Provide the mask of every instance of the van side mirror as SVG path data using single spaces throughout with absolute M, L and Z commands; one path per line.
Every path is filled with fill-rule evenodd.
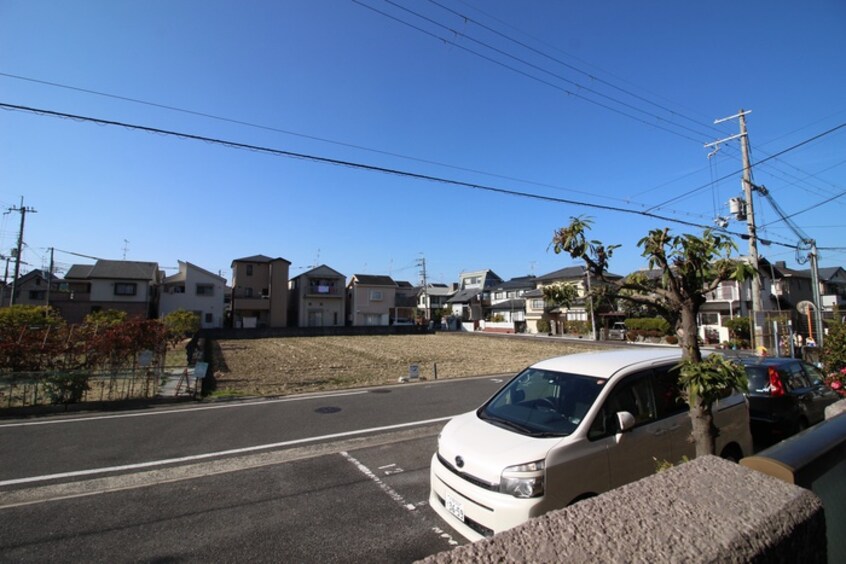
M 616 412 L 618 423 L 618 428 L 620 433 L 623 433 L 631 429 L 635 426 L 636 422 L 635 418 L 630 412 L 626 411 Z

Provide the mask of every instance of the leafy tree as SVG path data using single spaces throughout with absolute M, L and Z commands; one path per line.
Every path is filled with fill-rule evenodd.
M 606 274 L 609 261 L 619 245 L 606 246 L 600 241 L 586 238 L 592 224 L 591 218 L 574 217 L 568 225 L 556 231 L 551 244 L 557 254 L 563 253 L 584 261 L 590 272 L 618 290 L 619 298 L 653 307 L 672 323 L 679 335 L 683 362 L 683 381 L 689 401 L 696 455 L 715 454 L 717 430 L 713 421 L 712 407 L 714 398 L 745 381 L 745 375 L 742 368 L 733 364 L 722 364 L 712 359 L 704 364 L 698 340 L 697 317 L 701 306 L 705 303 L 707 294 L 717 288 L 720 282 L 731 279 L 741 281 L 755 274 L 748 264 L 729 258 L 736 247 L 730 239 L 707 229 L 699 236 L 689 234 L 671 235 L 669 228 L 652 230 L 638 242 L 650 270 L 658 270 L 660 276 L 648 276 L 643 272 L 635 273 L 617 281 L 607 279 Z
M 840 314 L 836 311 L 833 320 L 827 322 L 828 331 L 823 344 L 822 359 L 827 373 L 838 373 L 841 369 L 846 368 L 846 326 L 840 318 Z
M 171 342 L 177 343 L 183 338 L 197 332 L 200 328 L 200 317 L 194 312 L 180 309 L 167 314 L 162 321 L 167 331 L 168 337 Z
M 97 328 L 114 326 L 125 322 L 128 318 L 127 312 L 120 310 L 108 309 L 89 313 L 84 319 L 84 324 Z
M 557 283 L 544 286 L 542 290 L 545 302 L 554 307 L 570 307 L 579 296 L 578 290 L 574 284 L 566 283 Z

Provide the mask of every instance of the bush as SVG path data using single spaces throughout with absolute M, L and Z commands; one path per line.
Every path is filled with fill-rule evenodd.
M 747 318 L 736 317 L 734 318 L 724 319 L 722 325 L 728 329 L 733 340 L 740 341 L 749 341 L 750 337 L 750 322 Z
M 47 378 L 45 385 L 45 390 L 50 397 L 53 404 L 62 404 L 77 403 L 81 401 L 85 392 L 91 389 L 88 382 L 89 374 L 82 372 L 53 375 Z
M 540 333 L 549 333 L 550 331 L 550 324 L 548 320 L 546 319 L 542 319 L 537 322 L 537 331 Z
M 653 318 L 630 318 L 625 321 L 627 331 L 657 332 L 658 336 L 669 335 L 672 331 L 670 324 L 666 319 L 659 317 L 655 317 Z
M 568 333 L 576 334 L 580 335 L 585 334 L 589 334 L 591 330 L 590 322 L 586 321 L 574 320 L 567 320 L 564 327 L 564 331 Z

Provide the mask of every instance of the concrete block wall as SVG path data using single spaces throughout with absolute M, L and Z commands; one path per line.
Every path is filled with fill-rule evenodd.
M 702 457 L 564 509 L 552 512 L 488 539 L 434 555 L 422 561 L 428 564 L 516 562 L 742 562 L 758 561 L 815 563 L 826 561 L 826 532 L 822 501 L 812 492 L 716 457 Z

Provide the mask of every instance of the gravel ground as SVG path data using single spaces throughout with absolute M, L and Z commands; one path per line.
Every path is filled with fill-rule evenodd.
M 215 342 L 215 368 L 218 392 L 251 395 L 282 395 L 396 383 L 399 377 L 408 374 L 409 364 L 419 364 L 421 378 L 434 379 L 434 366 L 440 379 L 492 374 L 514 373 L 541 359 L 595 349 L 593 344 L 543 338 L 490 336 L 461 333 L 437 333 L 428 335 L 274 338 L 250 340 L 221 340 Z

